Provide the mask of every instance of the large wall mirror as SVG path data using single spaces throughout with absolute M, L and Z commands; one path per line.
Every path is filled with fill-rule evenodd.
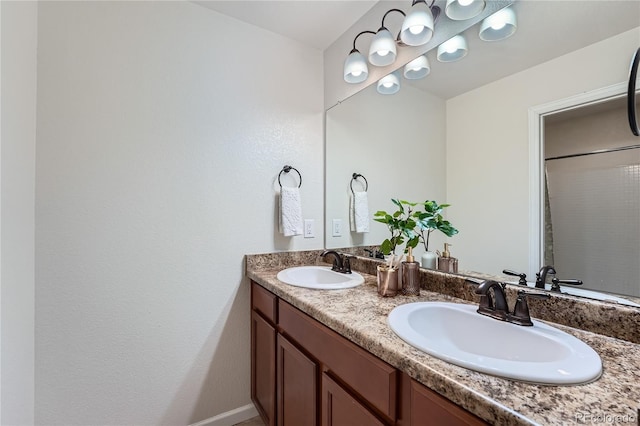
M 535 274 L 545 262 L 544 245 L 545 211 L 542 207 L 544 180 L 540 178 L 546 147 L 531 143 L 530 113 L 537 106 L 622 84 L 627 79 L 631 57 L 640 43 L 640 9 L 635 1 L 564 1 L 542 2 L 525 0 L 514 3 L 518 16 L 518 32 L 509 39 L 500 42 L 484 43 L 477 39 L 477 25 L 466 31 L 470 53 L 460 61 L 446 64 L 438 63 L 434 51 L 427 53 L 432 65 L 431 74 L 414 84 L 402 79 L 400 91 L 394 95 L 380 95 L 370 86 L 328 110 L 326 117 L 326 178 L 325 247 L 330 248 L 379 244 L 389 234 L 384 225 L 371 221 L 369 233 L 350 231 L 349 202 L 352 187 L 362 191 L 365 183 L 360 179 L 351 183 L 353 173 L 362 174 L 367 180 L 370 215 L 379 210 L 394 210 L 391 197 L 419 202 L 427 199 L 450 203 L 446 216 L 461 232 L 450 239 L 439 233 L 430 243 L 430 250 L 441 249 L 444 241 L 453 244 L 451 253 L 459 259 L 461 271 L 500 275 L 504 268 L 526 273 L 529 281 L 535 281 Z M 640 258 L 630 264 L 606 248 L 604 241 L 595 249 L 600 256 L 588 259 L 576 253 L 581 244 L 577 242 L 568 248 L 574 260 L 566 262 L 559 253 L 562 237 L 556 237 L 553 261 L 558 262 L 557 278 L 583 278 L 583 288 L 640 298 Z M 616 232 L 595 234 L 589 238 L 609 239 L 627 253 L 640 253 L 640 216 L 629 211 L 625 220 L 633 224 L 623 238 Z M 548 112 L 540 122 L 558 127 L 595 119 Z M 576 276 L 578 259 L 583 259 L 605 275 L 584 277 Z M 555 219 L 553 233 L 583 234 L 576 227 L 563 231 L 562 219 Z M 601 218 L 615 220 L 622 206 L 607 206 Z M 631 185 L 626 197 L 637 206 L 639 194 Z M 609 278 L 606 271 L 625 269 L 628 277 L 617 276 Z M 620 112 L 621 131 L 631 134 L 624 122 L 627 113 Z M 609 285 L 612 280 L 625 280 L 624 285 Z M 565 179 L 555 171 L 554 182 Z M 549 195 L 558 198 L 558 190 L 552 189 Z M 563 221 L 576 226 L 579 219 Z M 634 150 L 636 167 L 640 150 Z M 537 130 L 542 141 L 545 128 Z M 599 108 L 615 115 L 611 108 Z M 548 215 L 557 215 L 552 206 Z M 539 158 L 533 166 L 531 158 Z

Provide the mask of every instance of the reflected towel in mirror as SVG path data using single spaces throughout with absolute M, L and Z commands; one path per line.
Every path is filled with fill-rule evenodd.
M 350 228 L 352 232 L 361 233 L 365 233 L 369 232 L 369 227 L 370 221 L 369 217 L 368 196 L 366 191 L 354 191 L 350 201 Z

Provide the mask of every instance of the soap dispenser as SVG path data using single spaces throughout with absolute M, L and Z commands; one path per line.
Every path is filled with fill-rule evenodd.
M 458 259 L 450 256 L 449 247 L 453 245 L 448 243 L 444 243 L 444 250 L 442 254 L 438 258 L 438 262 L 437 269 L 444 272 L 454 273 L 458 273 Z
M 405 295 L 420 295 L 420 285 L 419 274 L 420 264 L 414 258 L 411 247 L 409 246 L 406 261 L 402 262 L 402 293 Z

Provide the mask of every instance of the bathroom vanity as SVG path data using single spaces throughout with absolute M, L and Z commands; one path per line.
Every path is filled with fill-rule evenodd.
M 631 424 L 637 424 L 637 411 L 640 406 L 640 344 L 560 325 L 553 325 L 582 340 L 598 352 L 603 362 L 603 374 L 597 381 L 575 386 L 546 386 L 509 380 L 465 369 L 433 357 L 407 344 L 392 332 L 387 323 L 387 315 L 398 305 L 416 301 L 440 301 L 477 304 L 462 286 L 453 292 L 457 297 L 423 289 L 420 296 L 379 297 L 376 290 L 376 279 L 365 260 L 354 264 L 365 278 L 364 285 L 344 290 L 313 290 L 287 285 L 276 278 L 278 271 L 290 266 L 317 263 L 318 251 L 246 256 L 247 275 L 251 281 L 251 321 L 252 399 L 265 422 L 270 425 L 295 424 L 315 425 L 378 424 L 413 425 L 436 424 L 588 424 L 593 416 L 618 416 Z M 496 345 L 509 345 L 497 336 L 487 336 L 488 341 Z M 460 279 L 452 275 L 446 285 L 453 288 Z
M 345 425 L 424 424 L 420 420 L 426 415 L 438 420 L 436 424 L 486 424 L 485 422 L 412 379 L 404 373 L 351 342 L 256 283 L 252 281 L 251 296 L 252 305 L 251 320 L 252 395 L 256 406 L 267 424 L 322 425 Z

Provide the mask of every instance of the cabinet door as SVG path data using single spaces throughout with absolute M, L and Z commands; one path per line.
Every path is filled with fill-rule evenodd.
M 474 426 L 487 425 L 484 421 L 419 383 L 411 379 L 410 390 L 410 413 L 412 426 L 426 426 L 431 425 L 438 426 L 442 425 L 453 426 L 465 426 L 472 425 Z
M 318 368 L 316 363 L 299 350 L 281 335 L 277 335 L 277 363 L 278 367 L 277 376 L 278 401 L 277 422 L 278 426 L 313 426 L 317 424 L 317 375 Z
M 324 372 L 322 378 L 322 426 L 372 426 L 385 425 L 364 406 L 359 401 L 354 398 L 337 383 L 333 380 Z
M 276 329 L 256 312 L 252 310 L 251 315 L 251 366 L 252 370 L 251 397 L 265 424 L 269 426 L 275 426 L 275 416 L 276 368 Z

